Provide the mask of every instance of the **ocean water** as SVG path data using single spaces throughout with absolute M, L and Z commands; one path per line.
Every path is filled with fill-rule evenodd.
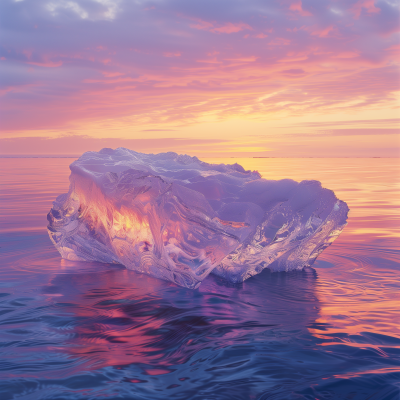
M 197 290 L 190 290 L 127 270 L 121 265 L 62 261 L 46 233 L 46 216 L 56 196 L 67 191 L 70 159 L 0 159 L 0 399 L 178 399 L 223 400 L 241 399 L 398 400 L 400 395 L 400 161 L 396 159 L 207 159 L 208 162 L 240 163 L 247 169 L 257 170 L 267 179 L 316 179 L 350 205 L 349 223 L 339 238 L 321 254 L 314 266 L 306 271 L 271 273 L 267 270 L 239 285 L 230 285 L 213 276 L 208 277 Z

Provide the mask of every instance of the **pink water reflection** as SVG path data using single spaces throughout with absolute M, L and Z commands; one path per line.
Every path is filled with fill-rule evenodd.
M 220 348 L 247 343 L 254 334 L 261 333 L 267 329 L 296 330 L 299 334 L 307 332 L 307 326 L 314 324 L 318 316 L 318 301 L 314 295 L 317 276 L 312 272 L 299 272 L 288 275 L 284 273 L 263 275 L 238 286 L 225 285 L 219 278 L 210 277 L 196 291 L 179 287 L 155 278 L 117 267 L 105 266 L 99 269 L 97 263 L 72 262 L 63 260 L 59 271 L 45 284 L 48 299 L 61 314 L 67 316 L 66 327 L 68 334 L 62 347 L 53 347 L 54 351 L 66 352 L 70 357 L 83 359 L 87 368 L 97 369 L 102 367 L 135 364 L 148 365 L 142 370 L 151 375 L 165 373 L 165 368 L 184 363 L 200 350 L 211 347 Z M 54 333 L 60 328 L 54 327 Z

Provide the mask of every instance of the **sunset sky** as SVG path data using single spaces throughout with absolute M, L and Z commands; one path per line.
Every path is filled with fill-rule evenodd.
M 400 137 L 399 32 L 400 4 L 397 0 L 116 0 L 2 0 L 0 4 L 1 34 L 0 59 L 1 71 L 0 154 L 79 154 L 84 151 L 123 146 L 137 151 L 152 152 L 172 151 L 205 157 L 232 156 L 255 157 L 400 157 Z

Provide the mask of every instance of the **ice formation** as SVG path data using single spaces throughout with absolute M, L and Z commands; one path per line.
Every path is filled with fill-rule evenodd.
M 240 165 L 208 164 L 195 157 L 173 153 L 144 154 L 121 148 L 85 153 L 71 165 L 69 193 L 58 196 L 48 215 L 48 231 L 51 239 L 63 258 L 71 260 L 82 260 L 124 264 L 129 269 L 148 274 L 190 288 L 197 288 L 203 279 L 211 272 L 231 282 L 241 282 L 268 267 L 274 271 L 286 271 L 310 266 L 321 252 L 334 241 L 346 224 L 348 209 L 346 203 L 337 199 L 332 191 L 322 188 L 319 181 L 296 182 L 288 179 L 277 181 L 262 179 L 257 171 L 245 171 Z

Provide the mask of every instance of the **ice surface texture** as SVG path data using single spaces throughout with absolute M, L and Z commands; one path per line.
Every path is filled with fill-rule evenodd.
M 241 282 L 268 267 L 274 271 L 286 271 L 310 266 L 321 252 L 334 241 L 346 224 L 348 208 L 345 202 L 339 201 L 331 190 L 323 189 L 318 181 L 303 181 L 299 183 L 288 179 L 276 181 L 262 179 L 258 172 L 245 171 L 240 165 L 209 164 L 190 156 L 173 153 L 144 154 L 121 148 L 85 153 L 70 166 L 71 171 L 69 193 L 58 196 L 48 215 L 48 231 L 51 239 L 63 258 L 123 264 L 130 269 L 164 279 L 189 288 L 196 288 L 207 275 L 211 272 L 231 282 Z

